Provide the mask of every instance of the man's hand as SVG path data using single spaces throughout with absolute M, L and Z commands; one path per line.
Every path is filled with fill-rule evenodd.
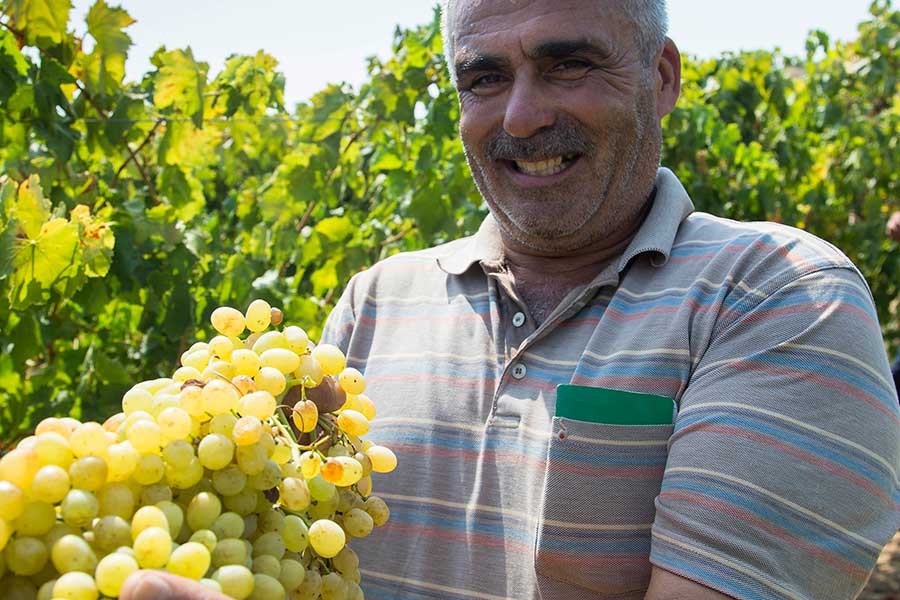
M 141 571 L 129 576 L 119 596 L 120 600 L 230 600 L 226 596 L 209 589 L 194 581 L 158 571 Z
M 900 241 L 900 210 L 892 214 L 889 219 L 886 229 L 886 233 L 892 240 L 896 241 Z

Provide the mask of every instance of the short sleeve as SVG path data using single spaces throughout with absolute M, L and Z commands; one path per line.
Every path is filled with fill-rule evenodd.
M 850 268 L 829 268 L 795 278 L 774 290 L 748 292 L 739 302 L 723 306 L 712 341 L 698 362 L 681 399 L 652 531 L 651 564 L 738 598 L 849 599 L 860 593 L 882 548 L 900 527 L 897 474 L 900 463 L 900 411 L 871 294 L 859 274 Z
M 335 345 L 347 354 L 356 319 L 353 308 L 353 281 L 352 279 L 326 320 L 320 342 Z

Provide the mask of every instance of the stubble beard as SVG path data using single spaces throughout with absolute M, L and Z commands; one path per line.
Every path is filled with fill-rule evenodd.
M 504 238 L 537 254 L 550 256 L 568 253 L 596 245 L 628 226 L 641 211 L 653 188 L 661 150 L 661 131 L 655 117 L 652 92 L 646 90 L 638 96 L 636 109 L 632 117 L 619 121 L 615 129 L 607 131 L 605 148 L 598 139 L 591 143 L 595 153 L 583 155 L 581 160 L 590 162 L 589 175 L 551 188 L 524 190 L 503 184 L 505 176 L 495 172 L 500 168 L 487 152 L 475 154 L 464 142 L 465 155 L 478 190 L 487 203 Z M 583 126 L 576 126 L 576 131 L 584 132 Z

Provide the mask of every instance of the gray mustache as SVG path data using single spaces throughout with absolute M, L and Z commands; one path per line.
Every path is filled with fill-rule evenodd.
M 487 158 L 491 160 L 511 160 L 538 161 L 560 156 L 565 156 L 577 154 L 584 155 L 592 155 L 596 150 L 596 144 L 576 126 L 569 124 L 559 124 L 550 129 L 543 130 L 528 138 L 516 138 L 501 130 L 488 144 L 486 151 Z

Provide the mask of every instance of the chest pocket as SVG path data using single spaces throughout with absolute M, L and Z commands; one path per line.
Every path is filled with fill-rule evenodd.
M 553 417 L 553 432 L 548 450 L 542 512 L 536 536 L 535 564 L 541 597 L 547 600 L 567 598 L 641 598 L 648 587 L 651 567 L 649 561 L 651 526 L 655 516 L 654 500 L 659 494 L 667 456 L 667 443 L 674 429 L 674 425 L 650 425 L 630 426 L 598 424 Z

